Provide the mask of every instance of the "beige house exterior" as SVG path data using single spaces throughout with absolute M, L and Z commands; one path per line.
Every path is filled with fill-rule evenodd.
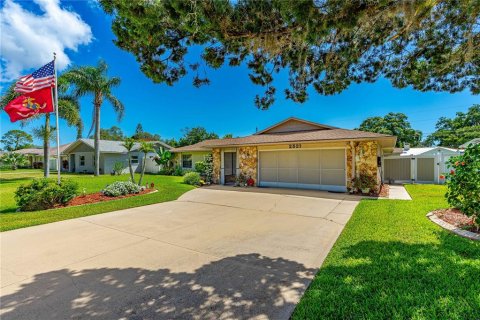
M 44 148 L 26 148 L 24 149 L 16 150 L 15 153 L 20 153 L 26 156 L 29 164 L 27 165 L 31 168 L 43 168 L 44 162 Z M 64 153 L 65 149 L 71 145 L 69 144 L 60 145 L 61 165 L 61 171 L 68 171 L 68 156 Z M 51 147 L 49 151 L 49 158 L 50 166 L 49 166 L 51 170 L 57 170 L 57 147 Z
M 396 141 L 396 137 L 388 135 L 338 128 L 296 118 L 289 118 L 247 137 L 208 140 L 189 146 L 171 149 L 176 154 L 175 161 L 185 169 L 193 169 L 196 160 L 203 161 L 206 154 L 212 154 L 214 171 L 214 183 L 223 184 L 232 183 L 241 174 L 254 180 L 257 187 L 280 187 L 324 190 L 338 192 L 345 192 L 352 186 L 352 179 L 362 172 L 376 177 L 379 184 L 382 178 L 381 165 L 381 158 L 384 154 L 393 152 Z

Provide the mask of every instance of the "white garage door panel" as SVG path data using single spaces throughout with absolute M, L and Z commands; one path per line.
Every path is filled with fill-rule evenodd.
M 338 191 L 346 191 L 345 162 L 345 149 L 323 149 L 321 150 L 296 150 L 274 151 L 266 151 L 260 152 L 259 167 L 259 186 L 302 188 Z

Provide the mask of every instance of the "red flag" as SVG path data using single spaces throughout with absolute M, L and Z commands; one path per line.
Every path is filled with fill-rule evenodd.
M 52 94 L 50 88 L 45 88 L 43 89 L 24 94 L 12 100 L 4 109 L 8 114 L 10 118 L 11 122 L 13 122 L 26 119 L 40 113 L 48 113 L 54 111 L 52 100 Z

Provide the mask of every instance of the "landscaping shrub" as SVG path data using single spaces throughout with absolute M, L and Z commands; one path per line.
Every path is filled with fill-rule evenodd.
M 53 180 L 43 178 L 41 179 L 35 179 L 29 184 L 19 186 L 15 193 L 15 199 L 21 211 L 34 211 L 48 209 L 55 207 L 57 205 L 65 204 L 77 195 L 78 188 L 78 184 L 72 180 L 64 179 L 61 180 L 61 184 L 59 185 Z
M 213 158 L 211 154 L 207 154 L 209 155 L 205 156 L 204 171 L 205 182 L 208 183 L 212 183 L 213 175 Z
M 473 218 L 474 223 L 478 226 L 480 225 L 480 144 L 473 145 L 472 144 L 468 146 L 463 155 L 450 158 L 448 163 L 453 169 L 447 175 L 446 180 L 447 190 L 446 197 L 449 204 L 454 207 L 460 210 L 466 215 Z
M 113 168 L 113 174 L 116 175 L 120 175 L 122 174 L 124 169 L 125 169 L 125 165 L 122 162 L 118 161 L 119 162 L 115 162 Z
M 358 177 L 355 177 L 352 181 L 353 187 L 359 190 L 369 189 L 369 191 L 376 191 L 377 187 L 377 181 L 375 177 L 364 173 L 360 173 Z
M 174 170 L 173 175 L 176 176 L 182 176 L 186 173 L 185 172 L 182 168 L 181 166 L 177 165 Z
M 106 186 L 102 191 L 103 194 L 107 196 L 115 197 L 123 195 L 138 193 L 141 191 L 141 187 L 138 185 L 130 181 L 118 181 Z
M 195 185 L 197 186 L 201 184 L 201 178 L 199 173 L 197 172 L 189 172 L 184 175 L 184 183 L 191 185 Z
M 159 170 L 159 174 L 161 175 L 165 175 L 170 176 L 174 174 L 175 169 L 172 167 L 163 167 Z
M 196 172 L 203 176 L 205 172 L 205 163 L 203 161 L 199 161 L 194 164 L 194 168 L 195 172 Z

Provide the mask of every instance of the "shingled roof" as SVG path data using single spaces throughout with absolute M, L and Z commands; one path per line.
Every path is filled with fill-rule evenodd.
M 389 135 L 362 131 L 356 130 L 342 129 L 318 124 L 319 128 L 318 130 L 299 131 L 295 132 L 263 133 L 265 130 L 259 133 L 244 137 L 223 139 L 215 139 L 203 141 L 193 145 L 171 149 L 175 152 L 206 151 L 216 147 L 221 147 L 255 145 L 275 144 L 297 142 L 320 142 L 342 140 L 383 139 L 393 140 L 392 148 L 395 143 L 396 137 Z M 286 123 L 283 120 L 279 125 Z M 274 127 L 273 125 L 269 130 Z

